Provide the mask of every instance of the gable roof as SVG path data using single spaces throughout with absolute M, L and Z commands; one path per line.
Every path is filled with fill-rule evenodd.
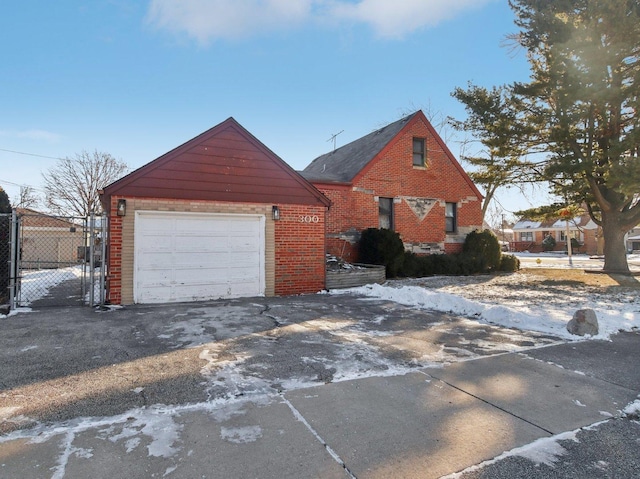
M 110 197 L 115 195 L 124 196 L 257 203 L 305 204 L 329 206 L 330 202 L 324 195 L 237 122 L 233 117 L 226 120 L 105 187 L 101 193 L 101 200 L 105 209 L 109 209 Z
M 418 111 L 356 140 L 333 151 L 320 156 L 315 159 L 301 172 L 304 177 L 310 181 L 351 182 L 357 175 L 372 160 L 395 138 L 410 121 L 421 112 Z
M 322 155 L 311 162 L 301 173 L 305 178 L 314 183 L 353 183 L 358 176 L 364 174 L 374 160 L 397 141 L 405 129 L 409 129 L 414 122 L 421 121 L 430 133 L 450 162 L 456 169 L 478 199 L 485 198 L 479 190 L 430 123 L 422 111 L 419 110 L 413 113 L 327 154 Z
M 521 218 L 513 227 L 513 231 L 532 230 L 564 230 L 566 227 L 566 221 L 564 218 L 558 219 L 557 218 L 547 219 L 540 221 L 533 221 L 526 218 Z M 584 214 L 569 219 L 569 225 L 570 229 L 580 228 L 585 229 L 596 229 L 597 225 L 593 221 L 588 214 Z
M 64 229 L 69 230 L 70 228 L 79 227 L 79 225 L 73 222 L 71 218 L 58 217 L 27 208 L 18 207 L 16 210 L 17 215 L 21 217 L 21 225 L 26 228 Z

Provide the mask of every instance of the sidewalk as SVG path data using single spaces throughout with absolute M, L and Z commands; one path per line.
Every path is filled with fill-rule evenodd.
M 230 401 L 209 402 L 172 407 L 157 405 L 115 417 L 72 420 L 58 431 L 47 428 L 13 433 L 0 441 L 0 477 L 7 478 L 107 478 L 179 477 L 184 478 L 330 478 L 337 477 L 378 478 L 434 478 L 460 471 L 542 438 L 606 421 L 611 428 L 625 406 L 637 399 L 640 388 L 640 370 L 636 356 L 640 346 L 640 332 L 618 334 L 613 340 L 563 344 L 456 363 L 440 368 L 425 368 L 405 375 L 352 380 L 290 391 L 279 395 L 242 396 Z M 613 467 L 616 460 L 640 464 L 640 453 L 632 442 L 628 453 L 609 458 L 606 467 Z M 481 469 L 463 477 L 526 477 L 511 469 L 507 476 L 482 476 Z M 640 426 L 625 419 L 626 431 Z M 582 477 L 614 477 L 606 474 Z M 523 461 L 520 467 L 532 466 Z

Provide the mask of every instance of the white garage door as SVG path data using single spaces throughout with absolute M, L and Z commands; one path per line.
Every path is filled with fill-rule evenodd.
M 139 303 L 186 302 L 213 299 L 264 295 L 264 229 L 264 216 L 185 213 L 142 212 L 138 211 L 135 218 L 134 289 L 134 302 Z

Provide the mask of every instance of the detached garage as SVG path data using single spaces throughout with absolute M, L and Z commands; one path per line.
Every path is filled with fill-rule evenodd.
M 325 216 L 329 200 L 233 119 L 231 118 L 106 187 L 100 197 L 109 217 L 108 268 L 108 299 L 114 304 L 182 302 L 241 297 L 282 295 L 316 292 L 325 287 Z

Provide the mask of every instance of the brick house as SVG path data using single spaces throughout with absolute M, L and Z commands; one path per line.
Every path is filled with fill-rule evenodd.
M 109 218 L 108 271 L 108 300 L 115 304 L 175 302 L 264 295 L 269 296 L 316 292 L 325 287 L 325 216 L 329 201 L 326 197 L 233 119 L 229 119 L 181 145 L 106 187 L 101 193 L 101 202 Z
M 466 236 L 470 232 L 482 227 L 481 205 L 482 195 L 421 111 L 418 111 L 314 160 L 300 173 L 329 198 L 332 204 L 327 215 L 327 252 L 347 260 L 357 260 L 357 243 L 362 230 L 370 227 L 390 228 L 399 233 L 407 250 L 418 253 L 459 252 Z
M 567 222 L 563 219 L 553 219 L 541 221 L 533 221 L 523 218 L 518 221 L 513 227 L 514 241 L 509 244 L 512 251 L 528 251 L 534 253 L 545 251 L 542 243 L 545 237 L 551 236 L 557 241 L 553 251 L 566 251 L 566 236 Z M 577 252 L 593 255 L 598 254 L 598 242 L 603 239 L 600 229 L 586 213 L 569 220 L 569 237 L 577 240 L 580 245 Z

